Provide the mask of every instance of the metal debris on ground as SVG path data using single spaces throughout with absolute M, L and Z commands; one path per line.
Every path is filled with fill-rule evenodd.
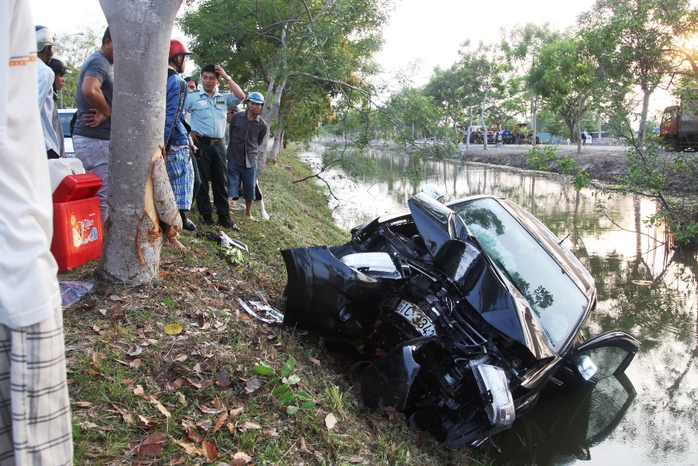
M 240 298 L 237 298 L 238 304 L 249 314 L 255 318 L 263 322 L 270 324 L 279 324 L 283 322 L 283 314 L 266 304 L 259 302 L 249 301 L 254 306 L 260 311 L 264 311 L 269 318 L 262 317 L 257 313 Z

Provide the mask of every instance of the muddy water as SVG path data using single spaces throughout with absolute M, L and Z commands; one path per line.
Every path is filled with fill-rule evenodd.
M 599 301 L 586 326 L 587 336 L 618 329 L 629 332 L 642 342 L 642 349 L 626 372 L 627 380 L 612 380 L 599 385 L 590 393 L 581 393 L 538 405 L 534 411 L 516 421 L 514 429 L 493 439 L 501 454 L 492 445 L 488 450 L 499 463 L 550 465 L 590 464 L 601 465 L 698 465 L 698 395 L 697 284 L 698 262 L 696 254 L 676 251 L 665 247 L 663 229 L 648 226 L 642 221 L 655 211 L 655 204 L 647 198 L 616 196 L 606 201 L 606 215 L 596 210 L 599 200 L 591 190 L 576 191 L 558 176 L 477 164 L 446 162 L 431 162 L 420 176 L 406 176 L 407 157 L 374 152 L 360 158 L 345 157 L 344 163 L 356 174 L 368 160 L 376 170 L 363 170 L 366 174 L 357 176 L 335 168 L 321 175 L 336 198 L 331 200 L 336 223 L 346 230 L 383 214 L 407 211 L 407 200 L 426 184 L 434 184 L 451 200 L 475 194 L 494 194 L 509 198 L 533 213 L 575 253 L 595 279 Z M 323 147 L 315 147 L 303 156 L 312 167 L 321 168 Z

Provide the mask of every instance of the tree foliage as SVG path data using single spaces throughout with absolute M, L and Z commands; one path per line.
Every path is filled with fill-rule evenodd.
M 618 88 L 626 93 L 630 86 L 636 86 L 642 94 L 642 102 L 638 133 L 638 141 L 642 146 L 645 137 L 650 98 L 660 84 L 670 76 L 684 58 L 680 44 L 693 34 L 697 25 L 696 11 L 688 0 L 598 0 L 592 9 L 581 16 L 582 34 L 588 46 L 588 51 L 596 57 L 600 64 L 599 72 L 604 74 L 610 84 L 614 100 L 618 101 Z
M 308 126 L 314 128 L 327 117 L 326 112 L 312 112 L 304 102 L 315 102 L 326 108 L 327 99 L 339 98 L 349 89 L 360 89 L 367 86 L 364 77 L 376 69 L 371 57 L 382 45 L 381 29 L 392 6 L 391 0 L 313 0 L 309 1 L 287 0 L 206 0 L 182 17 L 180 24 L 185 32 L 193 37 L 192 49 L 199 63 L 220 63 L 234 75 L 247 91 L 260 90 L 267 96 L 262 116 L 269 123 L 279 116 L 279 128 L 288 128 L 287 121 L 307 120 Z M 291 98 L 283 98 L 286 93 L 292 93 Z M 299 131 L 306 136 L 308 131 Z
M 550 110 L 557 112 L 565 121 L 571 134 L 575 135 L 579 141 L 580 132 L 579 123 L 582 116 L 590 107 L 592 95 L 600 85 L 600 81 L 597 76 L 598 63 L 593 56 L 589 54 L 584 41 L 576 37 L 565 37 L 542 47 L 537 61 L 528 75 L 528 84 L 535 93 L 543 98 Z
M 87 57 L 95 51 L 101 46 L 101 38 L 104 31 L 95 31 L 94 29 L 87 27 L 82 34 L 65 34 L 57 35 L 55 41 L 55 47 L 56 51 L 55 58 L 59 58 L 66 63 L 70 71 L 65 77 L 66 81 L 63 89 L 59 94 L 59 99 L 58 103 L 60 108 L 76 108 L 77 104 L 76 95 L 80 67 Z

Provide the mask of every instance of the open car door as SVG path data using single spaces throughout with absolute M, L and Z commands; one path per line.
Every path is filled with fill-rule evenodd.
M 577 346 L 566 355 L 564 365 L 555 375 L 554 383 L 550 383 L 542 393 L 544 397 L 583 388 L 613 376 L 620 376 L 630 364 L 640 347 L 640 342 L 632 336 L 622 331 L 610 331 L 597 336 Z

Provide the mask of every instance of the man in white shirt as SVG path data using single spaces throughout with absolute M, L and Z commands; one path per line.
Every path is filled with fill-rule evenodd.
M 40 114 L 36 106 L 38 95 L 38 80 L 35 33 L 28 0 L 3 0 L 0 4 L 0 177 L 2 184 L 0 197 L 0 464 L 33 465 L 72 465 L 73 448 L 70 409 L 66 377 L 61 297 L 57 276 L 57 264 L 50 251 L 53 230 L 50 179 L 42 136 Z

